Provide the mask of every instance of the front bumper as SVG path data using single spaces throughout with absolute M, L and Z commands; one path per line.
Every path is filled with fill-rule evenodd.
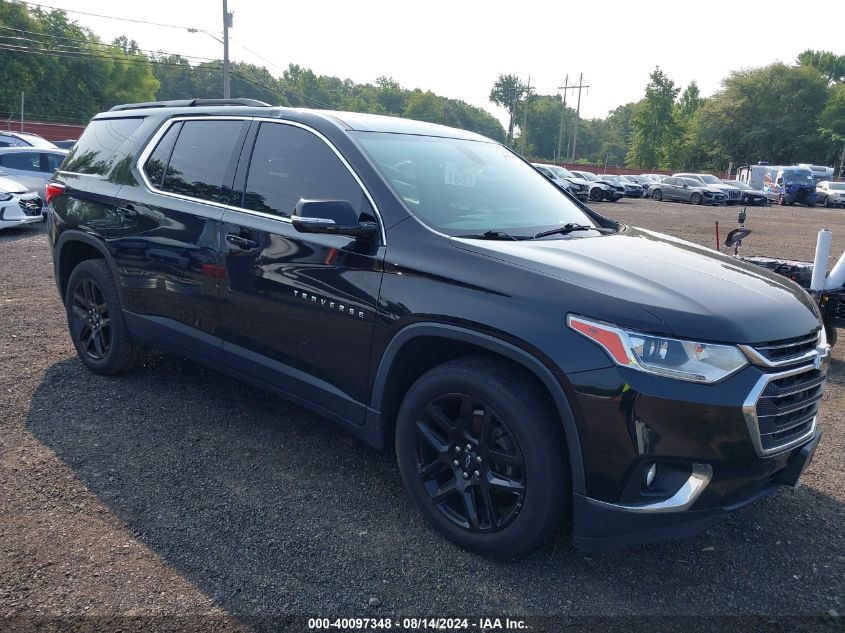
M 33 223 L 44 222 L 44 216 L 40 209 L 32 215 L 25 213 L 15 199 L 8 202 L 0 203 L 0 228 L 4 228 Z
M 821 437 L 821 431 L 817 430 L 812 439 L 788 453 L 788 458 L 781 469 L 753 486 L 728 504 L 700 509 L 681 508 L 677 512 L 665 511 L 658 507 L 633 507 L 602 502 L 583 495 L 575 494 L 573 498 L 573 542 L 576 547 L 587 550 L 605 550 L 660 541 L 691 537 L 705 530 L 722 518 L 742 507 L 772 492 L 781 485 L 796 487 L 800 486 L 800 476 L 810 462 Z M 693 506 L 697 500 L 697 495 L 692 501 Z
M 792 392 L 819 402 L 827 368 L 804 364 L 792 370 L 768 369 L 751 365 L 718 384 L 708 385 L 682 382 L 614 366 L 565 376 L 576 420 L 583 459 L 585 487 L 573 496 L 573 541 L 582 548 L 609 548 L 691 535 L 706 528 L 721 517 L 783 485 L 797 485 L 799 475 L 819 440 L 814 408 L 805 426 L 796 426 L 794 435 L 783 438 L 771 428 L 776 416 L 786 416 L 793 407 L 793 400 L 783 400 L 783 409 L 772 409 L 772 398 L 787 398 Z M 644 484 L 645 475 L 653 464 L 659 473 L 650 487 Z

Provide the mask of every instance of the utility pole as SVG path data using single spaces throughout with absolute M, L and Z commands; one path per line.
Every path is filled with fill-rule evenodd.
M 224 48 L 223 71 L 223 96 L 225 100 L 231 98 L 230 89 L 230 72 L 229 49 L 229 42 L 228 29 L 231 28 L 233 20 L 233 13 L 228 12 L 228 0 L 223 0 L 223 44 Z
M 579 76 L 579 80 L 578 85 L 572 87 L 578 89 L 578 96 L 576 114 L 575 125 L 573 135 L 573 142 L 572 147 L 571 162 L 575 161 L 577 146 L 578 129 L 579 125 L 581 93 L 582 88 L 589 88 L 589 86 L 583 84 L 583 72 Z
M 526 140 L 527 118 L 528 103 L 530 99 L 530 89 L 531 91 L 530 81 L 531 79 L 529 74 L 528 79 L 526 87 L 526 93 L 525 106 L 523 112 L 523 123 L 521 127 L 521 150 L 522 154 L 525 154 L 526 148 Z
M 25 94 L 22 90 L 21 95 L 21 110 L 20 127 L 20 131 L 23 132 L 24 130 L 24 110 L 25 98 Z
M 562 148 L 564 121 L 565 116 L 567 95 L 569 86 L 568 85 L 568 73 L 565 78 L 565 82 L 563 87 L 558 86 L 558 90 L 563 90 L 563 107 L 561 112 L 561 116 L 559 130 L 559 136 L 557 148 L 557 158 L 560 160 Z

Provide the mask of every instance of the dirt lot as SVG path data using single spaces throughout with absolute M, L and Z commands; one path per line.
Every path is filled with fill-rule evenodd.
M 0 232 L 0 514 L 0 628 L 19 630 L 34 620 L 8 620 L 13 617 L 86 617 L 69 622 L 94 629 L 149 629 L 167 622 L 146 616 L 173 616 L 181 626 L 220 631 L 260 625 L 269 617 L 292 618 L 293 630 L 306 630 L 304 616 L 474 615 L 522 616 L 727 615 L 805 616 L 823 614 L 838 631 L 845 613 L 845 342 L 835 352 L 821 417 L 825 436 L 801 489 L 779 491 L 690 540 L 639 547 L 605 554 L 583 554 L 561 539 L 516 563 L 491 562 L 460 550 L 427 529 L 407 502 L 392 455 L 373 452 L 302 409 L 174 356 L 156 353 L 142 369 L 125 376 L 104 379 L 84 369 L 73 353 L 52 276 L 51 260 L 43 228 Z M 836 254 L 845 249 L 845 211 L 772 207 L 749 210 L 750 236 L 743 252 L 811 259 L 818 228 L 832 228 Z M 735 226 L 736 209 L 624 200 L 596 208 L 623 221 L 711 245 L 715 220 L 725 229 Z

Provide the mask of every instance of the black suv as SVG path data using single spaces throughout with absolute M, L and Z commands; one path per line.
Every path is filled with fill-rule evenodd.
M 174 351 L 289 398 L 323 415 L 374 447 L 395 446 L 401 476 L 415 505 L 433 526 L 464 547 L 487 554 L 514 555 L 532 549 L 568 522 L 581 547 L 608 547 L 690 534 L 781 484 L 796 485 L 819 439 L 816 417 L 825 381 L 827 346 L 816 305 L 805 291 L 781 276 L 690 243 L 610 221 L 564 193 L 509 149 L 476 134 L 426 123 L 362 114 L 269 107 L 257 102 L 196 100 L 119 106 L 94 118 L 48 187 L 50 228 L 56 278 L 78 355 L 95 373 L 114 374 L 137 366 L 147 345 Z

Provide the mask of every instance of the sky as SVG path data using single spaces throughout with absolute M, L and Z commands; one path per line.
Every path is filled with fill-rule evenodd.
M 234 16 L 229 58 L 264 66 L 276 77 L 292 62 L 318 73 L 370 84 L 379 76 L 390 76 L 406 88 L 421 88 L 483 108 L 505 122 L 507 113 L 488 101 L 490 89 L 500 74 L 517 74 L 540 94 L 556 94 L 568 74 L 571 84 L 583 73 L 582 118 L 604 118 L 613 108 L 642 98 L 652 70 L 659 65 L 681 89 L 695 79 L 704 97 L 714 93 L 731 70 L 762 66 L 778 61 L 792 64 L 799 53 L 809 48 L 845 54 L 845 5 L 844 1 L 821 0 L 805 5 L 777 0 L 765 2 L 601 1 L 597 6 L 589 2 L 500 2 L 496 0 L 429 0 L 412 4 L 398 0 L 319 0 L 299 1 L 228 0 Z M 222 0 L 147 0 L 132 3 L 109 0 L 43 0 L 50 7 L 177 25 L 184 28 L 169 28 L 69 13 L 71 17 L 109 42 L 121 34 L 136 40 L 141 48 L 211 58 L 222 58 L 222 45 L 205 33 L 190 33 L 183 27 L 193 27 L 222 38 Z M 571 90 L 566 103 L 574 106 L 578 94 Z

